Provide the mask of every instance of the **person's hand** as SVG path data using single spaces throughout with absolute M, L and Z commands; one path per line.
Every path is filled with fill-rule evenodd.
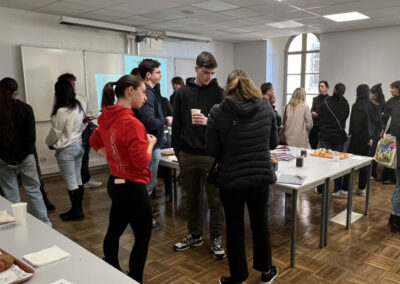
M 172 126 L 173 118 L 172 116 L 168 116 L 166 117 L 167 121 L 167 126 Z
M 318 117 L 318 114 L 314 111 L 311 112 L 312 118 L 314 118 Z
M 205 116 L 201 113 L 197 113 L 199 114 L 193 114 L 192 116 L 192 120 L 193 124 L 198 125 L 207 125 L 208 117 Z
M 373 142 L 373 140 L 371 138 L 368 143 L 368 146 L 372 146 Z
M 14 169 L 18 169 L 18 165 L 8 165 L 8 168 Z
M 149 143 L 150 144 L 154 146 L 156 144 L 157 140 L 157 139 L 154 135 L 148 134 L 147 135 L 147 139 Z

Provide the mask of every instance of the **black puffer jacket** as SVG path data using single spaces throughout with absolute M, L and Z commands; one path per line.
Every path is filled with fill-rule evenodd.
M 335 144 L 338 143 L 344 143 L 346 139 L 341 132 L 338 124 L 336 120 L 327 107 L 324 103 L 319 107 L 317 111 L 319 119 L 320 139 L 322 141 Z M 330 108 L 334 113 L 338 119 L 341 124 L 342 128 L 345 128 L 346 122 L 349 115 L 349 105 L 347 101 L 344 97 L 341 98 L 335 94 L 330 97 L 328 97 L 326 101 Z
M 270 153 L 270 149 L 274 149 L 278 144 L 276 120 L 271 106 L 268 101 L 261 99 L 257 99 L 253 101 L 239 101 L 236 96 L 228 96 L 222 103 L 213 107 L 210 112 L 210 116 L 208 120 L 206 136 L 206 149 L 208 154 L 218 158 L 219 162 L 218 186 L 224 188 L 262 187 L 276 182 L 276 175 L 272 169 Z
M 392 134 L 392 135 L 396 136 L 397 156 L 397 167 L 400 168 L 400 142 L 399 144 L 400 138 L 400 96 L 396 96 L 391 98 L 388 102 L 389 106 L 390 107 L 385 110 L 385 114 L 387 117 L 387 119 L 392 118 L 390 126 L 388 133 Z

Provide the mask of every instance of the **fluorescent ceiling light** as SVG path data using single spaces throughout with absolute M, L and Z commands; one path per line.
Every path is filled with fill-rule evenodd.
M 342 22 L 353 21 L 358 20 L 369 19 L 369 17 L 365 15 L 358 12 L 350 12 L 346 13 L 341 13 L 337 14 L 325 15 L 323 17 L 331 20 L 337 22 Z
M 218 12 L 222 11 L 229 10 L 237 8 L 241 8 L 239 6 L 232 4 L 216 0 L 210 0 L 212 1 L 208 1 L 192 4 L 190 5 L 199 8 L 200 8 L 214 12 Z
M 282 21 L 284 22 L 267 23 L 266 25 L 276 28 L 293 28 L 305 26 L 301 23 L 300 23 L 293 21 Z

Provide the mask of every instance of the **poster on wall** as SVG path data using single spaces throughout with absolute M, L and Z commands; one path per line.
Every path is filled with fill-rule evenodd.
M 161 65 L 160 67 L 162 75 L 160 85 L 161 95 L 168 98 L 168 77 L 167 60 L 166 58 L 162 58 L 145 56 L 125 55 L 125 72 L 126 74 L 130 74 L 130 73 L 133 68 L 139 67 L 138 66 L 143 59 L 152 59 L 158 61 Z

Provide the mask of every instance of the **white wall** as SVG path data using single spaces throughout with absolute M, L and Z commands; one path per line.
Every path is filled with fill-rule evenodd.
M 346 92 L 345 96 L 351 105 L 356 100 L 356 87 L 360 84 L 364 83 L 370 86 L 379 83 L 383 83 L 382 86 L 386 99 L 390 99 L 389 84 L 392 82 L 400 79 L 399 62 L 398 64 L 400 41 L 400 26 L 390 27 L 321 34 L 320 80 L 327 80 L 331 86 L 330 94 L 335 83 L 341 82 L 346 85 Z
M 247 72 L 258 87 L 267 80 L 267 41 L 253 41 L 251 42 L 243 43 L 239 43 L 235 44 L 235 51 L 234 55 L 235 69 L 241 69 Z
M 15 78 L 20 83 L 20 96 L 23 101 L 25 97 L 24 90 L 20 45 L 25 45 L 66 49 L 73 49 L 117 53 L 126 53 L 125 35 L 121 33 L 66 26 L 58 24 L 60 17 L 45 14 L 5 8 L 0 8 L 0 78 L 7 76 Z M 207 43 L 181 42 L 164 42 L 163 50 L 152 50 L 143 44 L 139 50 L 141 54 L 169 57 L 195 58 L 200 51 L 207 50 L 214 53 L 220 66 L 217 75 L 221 77 L 220 81 L 224 82 L 228 73 L 233 69 L 233 44 L 217 42 Z M 48 122 L 36 123 L 37 137 L 37 147 L 40 160 L 40 164 L 44 174 L 58 172 L 58 168 L 54 156 L 54 152 L 47 149 L 44 142 L 50 126 Z M 104 164 L 104 160 L 92 154 L 90 166 Z M 78 79 L 77 84 L 82 84 L 83 80 Z M 44 102 L 52 106 L 52 101 Z
M 284 101 L 284 97 L 286 93 L 284 90 L 284 81 L 285 73 L 284 75 L 285 53 L 285 48 L 290 37 L 276 37 L 278 38 L 267 39 L 267 81 L 272 83 L 274 87 L 275 91 L 275 95 L 277 99 L 276 106 L 278 112 L 282 113 Z

